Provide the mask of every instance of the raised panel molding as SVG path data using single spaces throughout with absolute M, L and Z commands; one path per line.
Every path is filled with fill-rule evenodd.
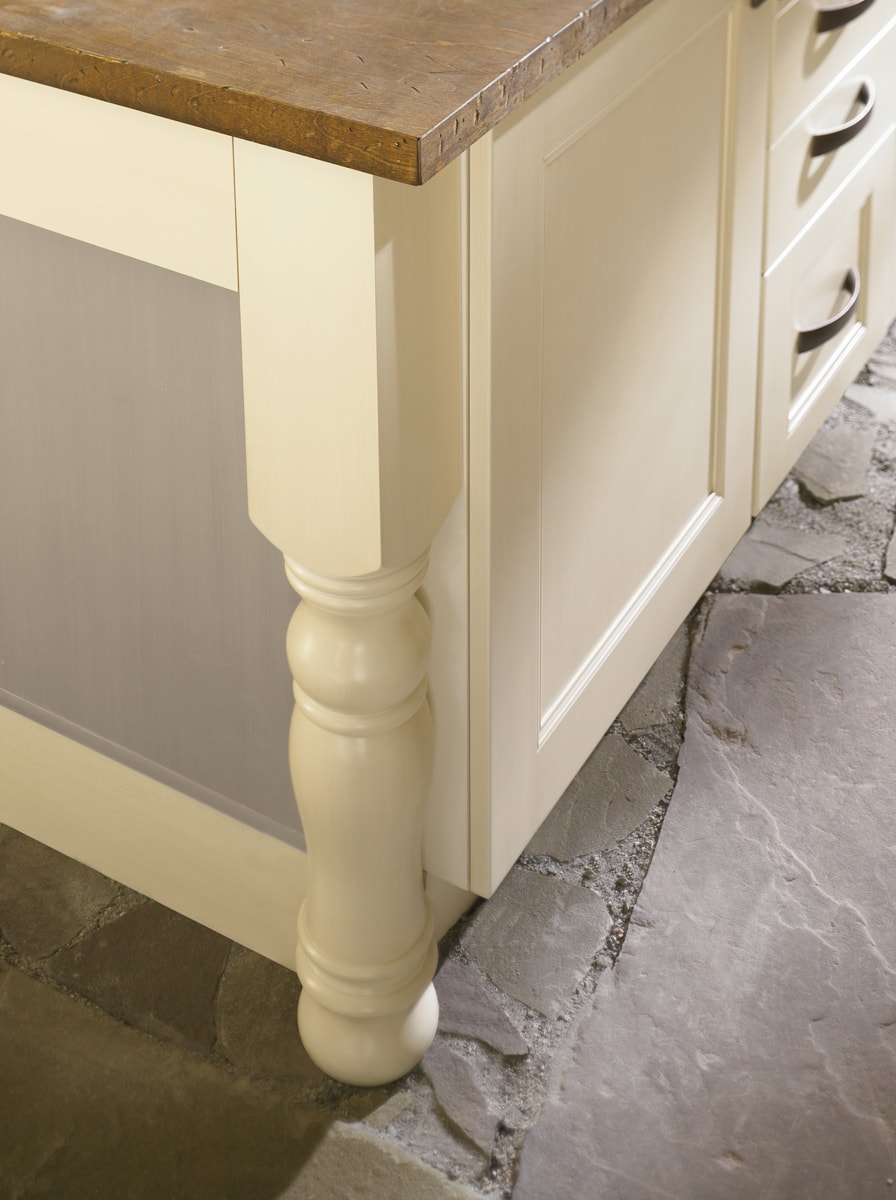
M 646 610 L 657 598 L 670 576 L 716 515 L 723 502 L 720 496 L 713 494 L 706 497 L 690 521 L 660 559 L 641 587 L 637 589 L 615 619 L 608 627 L 592 651 L 568 681 L 565 688 L 549 707 L 542 713 L 539 727 L 538 744 L 539 751 L 583 696 Z
M 756 366 L 748 354 L 757 339 L 764 123 L 749 94 L 767 80 L 767 34 L 746 34 L 744 6 L 659 1 L 539 98 L 512 117 L 471 158 L 471 415 L 471 558 L 471 643 L 488 662 L 471 682 L 471 761 L 472 887 L 490 894 L 663 647 L 749 521 Z M 491 269 L 476 267 L 476 245 L 490 255 Z

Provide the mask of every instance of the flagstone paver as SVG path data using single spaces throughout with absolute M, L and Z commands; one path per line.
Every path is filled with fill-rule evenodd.
M 80 896 L 71 883 L 83 868 L 0 828 L 0 1053 L 0 1195 L 15 1200 L 31 1195 L 173 1197 L 172 1170 L 192 1200 L 277 1196 L 286 1200 L 620 1200 L 810 1200 L 855 1200 L 896 1194 L 896 1163 L 882 1181 L 880 1149 L 893 1127 L 891 1097 L 892 961 L 883 963 L 877 919 L 887 908 L 858 900 L 894 874 L 881 850 L 896 840 L 875 813 L 876 741 L 893 742 L 887 722 L 896 705 L 879 670 L 894 658 L 885 630 L 875 646 L 844 640 L 865 686 L 856 693 L 816 666 L 831 637 L 803 647 L 800 680 L 787 677 L 785 643 L 756 675 L 758 637 L 732 641 L 730 667 L 707 699 L 702 743 L 692 692 L 692 726 L 679 789 L 616 971 L 610 971 L 663 821 L 664 800 L 626 837 L 651 787 L 620 804 L 610 802 L 612 770 L 583 771 L 588 796 L 575 815 L 585 828 L 598 817 L 584 842 L 569 824 L 547 858 L 524 857 L 502 889 L 442 942 L 442 1027 L 427 1064 L 391 1086 L 367 1090 L 334 1085 L 302 1057 L 293 1022 L 297 984 L 290 974 L 241 948 L 202 941 L 142 897 L 87 873 Z M 874 441 L 863 498 L 821 506 L 789 476 L 757 523 L 843 538 L 845 554 L 799 571 L 782 590 L 887 590 L 881 571 L 896 509 L 896 335 L 884 342 L 821 434 L 846 426 Z M 622 780 L 649 766 L 645 778 L 672 788 L 683 731 L 681 700 L 692 620 L 687 621 L 620 716 L 607 742 Z M 746 809 L 756 792 L 748 723 L 736 717 L 747 679 L 760 705 L 786 688 L 787 716 L 774 724 L 778 747 L 796 745 L 803 709 L 817 707 L 835 736 L 807 754 L 798 771 L 781 770 L 765 808 Z M 28 874 L 43 854 L 53 859 L 28 896 L 2 869 Z M 699 775 L 700 748 L 717 743 L 729 766 Z M 801 843 L 803 825 L 830 848 L 820 863 Z M 857 860 L 848 847 L 871 829 L 881 844 Z M 733 922 L 754 921 L 748 945 L 725 935 Z M 816 788 L 810 803 L 794 804 L 791 792 L 804 777 Z M 54 990 L 79 990 L 117 1020 Z M 836 880 L 820 869 L 837 854 L 843 859 Z M 752 586 L 718 577 L 713 592 Z M 846 745 L 856 709 L 867 722 Z M 718 617 L 699 641 L 703 663 Z M 742 1053 L 763 1046 L 760 1064 Z M 844 1044 L 856 1077 L 842 1067 Z M 760 1103 L 750 1088 L 768 1084 Z M 552 1096 L 541 1109 L 552 1068 Z
M 871 356 L 867 370 L 873 381 L 884 388 L 896 389 L 896 342 L 891 331 L 889 335 Z
M 55 979 L 84 996 L 101 1003 L 107 1012 L 160 1038 L 176 1040 L 191 1050 L 209 1052 L 215 1041 L 214 1000 L 231 944 L 219 934 L 153 901 L 148 901 L 55 955 L 48 965 Z
M 852 384 L 845 392 L 846 398 L 862 405 L 878 419 L 889 422 L 896 421 L 896 381 L 891 385 L 894 390 L 890 390 L 884 387 L 858 383 Z
M 288 1106 L 213 1067 L 154 1040 L 0 963 L 0 1059 L 3 1085 L 0 1091 L 0 1194 L 7 1200 L 44 1196 L 80 1200 L 97 1197 L 129 1197 L 133 1200 L 189 1197 L 193 1200 L 251 1200 L 278 1195 L 292 1182 L 326 1132 L 329 1123 L 322 1114 Z
M 883 570 L 883 574 L 886 579 L 892 582 L 896 582 L 896 532 L 894 532 L 887 547 Z
M 812 567 L 841 556 L 846 548 L 846 540 L 837 536 L 765 521 L 757 521 L 742 539 L 719 571 L 720 577 L 724 580 L 738 583 L 746 589 L 768 593 L 776 592 L 797 575 Z
M 441 1031 L 478 1039 L 506 1056 L 522 1056 L 528 1053 L 529 1046 L 504 1011 L 498 1006 L 475 976 L 473 968 L 456 960 L 448 959 L 438 972 L 435 982 L 440 1008 L 439 1027 Z
M 644 821 L 671 788 L 671 780 L 637 753 L 617 734 L 610 733 L 602 740 L 527 846 L 528 855 L 546 855 L 561 861 L 605 851 L 626 837 Z
M 2 828 L 0 832 L 0 930 L 17 952 L 28 958 L 41 959 L 59 950 L 94 922 L 124 891 L 120 885 L 79 863 L 10 828 Z
M 619 720 L 626 730 L 631 731 L 648 729 L 671 721 L 677 716 L 689 649 L 689 633 L 687 624 L 683 624 L 676 631 L 652 668 L 620 714 Z
M 478 909 L 463 938 L 463 945 L 491 979 L 507 993 L 547 1016 L 556 1017 L 567 1005 L 610 931 L 611 919 L 604 903 L 589 891 L 539 873 L 514 867 L 490 901 Z
M 492 1111 L 469 1063 L 441 1039 L 437 1039 L 424 1058 L 422 1068 L 432 1084 L 438 1103 L 446 1115 L 488 1159 L 493 1148 L 500 1117 Z
M 677 791 L 618 966 L 601 978 L 592 1008 L 584 1013 L 541 1119 L 525 1142 L 514 1200 L 576 1200 L 589 1195 L 605 1200 L 853 1200 L 889 1195 L 896 1168 L 896 894 L 893 887 L 896 822 L 891 783 L 896 765 L 896 595 L 715 597 L 690 671 L 687 730 Z
M 0 1091 L 0 1194 L 7 1200 L 44 1196 L 78 1200 L 118 1197 L 140 1200 L 435 1200 L 475 1200 L 475 1194 L 360 1126 L 332 1120 L 313 1105 L 302 1106 L 133 1030 L 0 962 L 0 1057 L 3 1085 Z
M 845 425 L 832 428 L 822 428 L 801 456 L 793 470 L 793 475 L 818 503 L 825 504 L 866 495 L 868 487 L 868 472 L 875 435 L 875 430 L 858 430 Z
M 295 973 L 234 943 L 230 950 L 215 1001 L 217 1048 L 231 1063 L 252 1073 L 319 1082 L 325 1077 L 308 1056 L 297 1034 L 297 1005 L 301 989 Z

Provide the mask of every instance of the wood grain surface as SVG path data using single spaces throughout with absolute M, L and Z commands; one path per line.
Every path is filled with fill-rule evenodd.
M 0 72 L 405 182 L 422 184 L 507 114 L 640 9 L 649 0 L 600 0 L 584 5 L 573 0 L 291 0 L 163 0 L 134 4 L 121 0 L 0 1 Z

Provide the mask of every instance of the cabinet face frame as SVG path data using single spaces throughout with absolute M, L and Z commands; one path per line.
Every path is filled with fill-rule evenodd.
M 4 164 L 0 180 L 0 211 L 3 215 L 235 291 L 237 287 L 237 253 L 233 190 L 232 138 L 0 73 L 0 112 L 11 115 L 0 123 L 0 152 Z
M 765 124 L 767 85 L 769 13 L 735 1 L 727 5 L 659 0 L 471 151 L 471 395 L 470 399 L 471 691 L 471 887 L 489 895 L 621 707 L 748 523 L 756 378 Z M 564 337 L 563 324 L 526 299 L 543 295 L 546 280 L 545 177 L 565 155 L 594 134 L 600 147 L 606 120 L 615 161 L 649 184 L 648 163 L 638 161 L 639 88 L 658 88 L 675 77 L 677 57 L 692 68 L 705 43 L 716 54 L 702 89 L 695 84 L 695 130 L 708 110 L 720 114 L 709 196 L 702 197 L 712 225 L 698 250 L 711 246 L 712 271 L 702 273 L 715 297 L 702 296 L 700 371 L 710 381 L 702 496 L 683 503 L 683 520 L 628 591 L 618 610 L 595 631 L 594 641 L 554 703 L 539 661 L 544 589 L 558 586 L 546 577 L 542 528 L 545 518 L 542 449 L 550 413 L 543 405 L 545 327 Z M 620 315 L 614 332 L 632 354 L 648 355 L 661 343 L 650 330 L 632 331 Z M 630 307 L 639 281 L 615 277 L 600 280 L 600 287 L 620 289 Z M 637 424 L 616 400 L 619 420 L 628 422 L 627 443 L 620 433 L 621 452 L 631 455 Z M 601 208 L 594 209 L 595 245 L 582 251 L 600 263 Z M 551 228 L 575 274 L 575 249 L 562 246 L 561 219 Z M 569 556 L 578 556 L 574 511 L 568 512 Z M 669 201 L 678 204 L 668 226 L 677 231 L 686 182 Z M 572 205 L 568 239 L 586 233 Z M 603 232 L 634 244 L 636 231 L 622 227 Z M 620 509 L 613 497 L 596 517 L 610 521 Z M 665 279 L 662 264 L 648 263 L 644 279 Z M 549 292 L 563 309 L 562 291 L 548 280 Z M 687 363 L 672 362 L 667 375 L 687 370 Z M 566 630 L 550 634 L 561 650 Z M 555 217 L 564 202 L 554 189 Z M 656 135 L 661 157 L 666 153 L 661 132 Z M 504 550 L 513 532 L 513 554 Z

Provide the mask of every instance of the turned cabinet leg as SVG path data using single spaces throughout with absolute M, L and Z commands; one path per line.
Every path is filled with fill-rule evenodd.
M 287 645 L 296 702 L 290 733 L 290 766 L 308 847 L 308 888 L 299 917 L 297 968 L 303 987 L 299 1007 L 299 1029 L 309 1055 L 327 1074 L 347 1083 L 371 1086 L 396 1079 L 416 1065 L 434 1038 L 439 1010 L 431 982 L 437 961 L 432 922 L 424 892 L 421 857 L 423 806 L 432 768 L 432 724 L 426 693 L 430 642 L 429 620 L 416 595 L 428 566 L 426 555 L 407 567 L 351 580 L 322 579 L 286 558 L 288 580 L 302 599 L 289 626 Z

